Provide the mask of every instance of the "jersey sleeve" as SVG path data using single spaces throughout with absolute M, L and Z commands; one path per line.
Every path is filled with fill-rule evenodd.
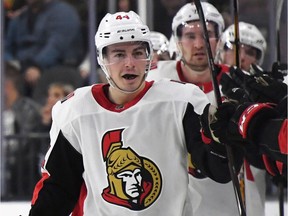
M 36 185 L 33 193 L 32 204 L 29 216 L 49 216 L 68 216 L 72 211 L 79 197 L 81 186 L 83 182 L 82 175 L 84 171 L 84 168 L 82 155 L 77 147 L 80 146 L 75 142 L 75 138 L 73 138 L 72 127 L 69 123 L 69 116 L 65 116 L 65 113 L 70 113 L 59 102 L 53 107 L 52 114 L 53 123 L 50 132 L 50 147 L 45 156 L 45 160 L 42 167 L 42 178 Z
M 83 169 L 82 156 L 71 145 L 68 140 L 64 137 L 61 131 L 60 131 L 55 143 L 50 151 L 49 156 L 45 162 L 42 173 L 42 178 L 35 187 L 32 200 L 32 205 L 29 216 L 41 215 L 42 216 L 50 215 L 57 216 L 62 216 L 69 215 L 73 209 L 78 199 L 80 193 L 80 189 L 83 182 L 82 175 L 84 168 Z

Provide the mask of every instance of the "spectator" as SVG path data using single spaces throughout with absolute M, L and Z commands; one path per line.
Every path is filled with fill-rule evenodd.
M 4 22 L 5 26 L 5 31 L 7 30 L 8 24 L 11 18 L 12 19 L 18 16 L 25 8 L 25 0 L 5 0 L 3 1 L 4 7 L 5 18 Z
M 47 69 L 56 68 L 60 66 L 63 66 L 76 69 L 83 57 L 83 45 L 81 32 L 80 19 L 75 9 L 67 3 L 56 0 L 26 0 L 27 6 L 25 10 L 18 16 L 11 20 L 8 27 L 7 33 L 5 36 L 5 59 L 8 61 L 18 61 L 21 67 L 21 71 L 24 75 L 26 87 L 27 95 L 31 96 L 33 91 L 34 87 L 42 75 L 46 73 Z M 68 73 L 66 76 L 70 76 Z
M 20 138 L 8 139 L 3 143 L 3 160 L 5 163 L 4 167 L 5 175 L 3 175 L 5 184 L 5 194 L 2 195 L 8 198 L 14 198 L 20 195 L 27 197 L 31 196 L 31 189 L 29 185 L 38 180 L 40 167 L 38 165 L 37 154 L 37 150 L 40 145 L 29 138 L 29 133 L 37 131 L 41 121 L 40 114 L 40 106 L 30 99 L 22 95 L 22 77 L 18 69 L 7 62 L 5 65 L 4 94 L 4 100 L 5 104 L 3 113 L 4 131 L 4 136 L 15 135 L 20 135 Z M 31 171 L 35 178 L 30 182 L 30 176 L 26 175 Z M 21 189 L 17 184 L 19 177 L 23 183 Z M 34 165 L 31 170 L 30 164 Z M 18 170 L 19 165 L 23 168 Z M 31 152 L 35 152 L 35 154 L 30 154 Z
M 134 0 L 117 0 L 117 11 L 129 12 L 131 10 L 135 11 L 137 9 L 136 6 L 136 1 Z
M 4 89 L 5 107 L 4 111 L 11 111 L 14 113 L 15 121 L 13 124 L 14 126 L 13 133 L 20 133 L 25 134 L 37 130 L 39 123 L 40 117 L 39 113 L 40 109 L 40 105 L 36 103 L 31 99 L 23 96 L 23 82 L 22 77 L 18 69 L 11 64 L 7 63 L 5 65 L 5 74 Z
M 70 85 L 74 88 L 79 87 L 84 85 L 84 81 L 79 72 L 79 71 L 78 67 L 77 70 L 71 67 L 61 66 L 57 66 L 59 67 L 52 68 L 47 70 L 39 80 L 36 86 L 35 87 L 33 95 L 33 99 L 37 102 L 42 105 L 44 105 L 46 101 L 45 98 L 46 98 L 48 89 L 50 84 L 59 82 L 65 84 Z
M 72 86 L 67 84 L 57 83 L 51 83 L 48 89 L 48 93 L 45 105 L 41 108 L 42 124 L 44 132 L 45 131 L 49 132 L 52 122 L 52 108 L 56 103 L 56 102 L 65 97 L 74 90 Z

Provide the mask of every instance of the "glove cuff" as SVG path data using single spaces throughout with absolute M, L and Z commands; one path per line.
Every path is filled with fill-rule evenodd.
M 264 103 L 259 103 L 257 104 L 253 104 L 246 108 L 242 113 L 239 119 L 238 124 L 239 132 L 244 139 L 246 139 L 248 135 L 248 130 L 251 125 L 251 122 L 257 118 L 258 120 L 261 113 L 262 114 L 261 116 L 265 115 L 267 113 L 273 113 L 274 116 L 273 108 L 274 108 L 272 104 Z M 271 115 L 266 116 L 269 118 Z M 261 122 L 257 123 L 258 124 Z M 254 126 L 253 129 L 255 126 L 254 124 Z

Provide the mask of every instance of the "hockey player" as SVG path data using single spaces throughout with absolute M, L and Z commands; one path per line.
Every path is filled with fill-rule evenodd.
M 83 215 L 99 215 L 103 216 L 120 215 L 126 216 L 137 215 L 191 215 L 191 202 L 188 192 L 187 153 L 191 153 L 194 165 L 205 175 L 220 183 L 227 183 L 230 179 L 225 152 L 222 146 L 214 142 L 207 146 L 201 140 L 199 117 L 208 101 L 204 94 L 197 86 L 172 81 L 149 82 L 145 81 L 152 60 L 152 49 L 148 27 L 141 22 L 138 15 L 131 11 L 127 13 L 121 12 L 113 14 L 107 14 L 100 23 L 95 39 L 98 54 L 97 58 L 108 80 L 108 84 L 98 84 L 77 89 L 74 93 L 54 106 L 52 115 L 53 121 L 50 133 L 51 137 L 51 145 L 46 155 L 43 167 L 43 177 L 36 186 L 33 196 L 30 216 L 68 216 L 73 209 L 79 197 L 83 208 Z M 237 169 L 241 166 L 242 158 L 241 154 L 237 154 Z M 79 193 L 84 183 L 87 193 Z
M 243 22 L 239 22 L 239 38 L 240 42 L 239 47 L 239 61 L 240 65 L 239 65 L 241 69 L 248 72 L 251 68 L 251 64 L 256 64 L 261 66 L 263 62 L 267 45 L 266 41 L 264 37 L 258 28 L 254 25 L 249 23 Z M 229 65 L 235 65 L 235 58 L 234 45 L 235 43 L 234 24 L 228 27 L 223 33 L 218 43 L 217 48 L 215 60 L 216 62 Z
M 151 31 L 150 34 L 150 38 L 152 43 L 153 55 L 153 59 L 151 65 L 151 69 L 157 67 L 157 62 L 160 61 L 165 60 L 169 60 L 170 58 L 169 49 L 168 51 L 169 46 L 169 42 L 165 35 L 159 32 L 153 31 Z
M 267 45 L 264 37 L 258 28 L 252 24 L 244 22 L 239 22 L 239 67 L 243 70 L 253 75 L 261 77 L 264 71 L 258 66 L 261 66 L 263 62 Z M 251 176 L 246 170 L 245 175 L 245 190 L 246 210 L 248 215 L 263 215 L 265 206 L 266 179 L 265 175 L 266 175 L 265 167 L 261 159 L 261 154 L 257 158 L 251 150 L 251 155 L 246 157 L 244 169 L 251 170 Z M 223 64 L 235 65 L 235 54 L 234 50 L 235 38 L 234 30 L 235 26 L 231 25 L 223 33 L 218 44 L 217 49 L 216 60 Z M 239 81 L 235 75 L 239 69 L 231 68 L 229 77 L 226 73 L 222 78 L 220 82 L 222 86 L 222 93 L 231 99 L 238 100 L 239 95 L 243 88 L 244 82 Z M 246 98 L 241 98 L 242 102 L 248 99 L 248 94 Z M 250 102 L 254 94 L 249 94 Z M 232 88 L 233 83 L 237 83 L 237 85 Z M 262 102 L 257 100 L 252 100 L 255 102 Z M 255 199 L 255 194 L 257 195 L 258 199 Z
M 188 3 L 181 8 L 175 16 L 172 23 L 172 28 L 173 36 L 177 44 L 180 60 L 159 62 L 156 70 L 151 70 L 148 75 L 148 80 L 158 80 L 164 78 L 195 84 L 199 86 L 209 99 L 212 104 L 216 104 L 211 80 L 212 80 L 210 72 L 203 33 L 197 10 L 194 4 Z M 193 216 L 205 216 L 209 215 L 220 216 L 238 216 L 238 212 L 232 183 L 221 185 L 204 176 L 190 164 L 189 169 L 189 189 L 193 207 Z M 221 35 L 224 28 L 224 21 L 218 10 L 209 3 L 203 2 L 201 3 L 206 22 L 210 45 L 213 53 L 215 52 L 218 40 Z M 229 68 L 224 65 L 215 65 L 218 69 L 217 81 L 219 81 L 223 73 L 229 72 Z M 225 206 L 225 208 L 219 208 L 219 206 Z

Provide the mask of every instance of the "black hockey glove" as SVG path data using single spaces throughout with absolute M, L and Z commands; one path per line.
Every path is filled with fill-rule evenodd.
M 271 74 L 272 78 L 273 78 L 279 81 L 283 81 L 284 80 L 284 76 L 287 76 L 287 64 L 285 63 L 281 63 L 275 62 L 274 64 L 273 62 Z
M 236 170 L 238 172 L 243 162 L 243 158 L 245 153 L 245 150 L 242 143 L 243 139 L 238 135 L 239 138 L 241 143 L 231 143 L 229 139 L 222 139 L 222 137 L 217 137 L 214 133 L 213 129 L 209 127 L 214 124 L 216 122 L 218 122 L 215 115 L 216 107 L 215 107 L 211 105 L 207 105 L 204 110 L 203 114 L 200 117 L 200 121 L 202 126 L 202 130 L 204 130 L 206 135 L 210 137 L 211 141 L 207 143 L 210 149 L 210 153 L 216 156 L 225 160 L 227 160 L 227 150 L 226 145 L 231 145 L 232 153 L 234 156 L 234 161 L 237 166 Z M 229 107 L 224 104 L 225 108 L 224 115 L 228 122 L 233 114 L 235 109 L 234 105 Z M 228 131 L 227 126 L 223 120 L 223 127 L 225 127 L 227 132 Z M 235 127 L 234 125 L 235 130 L 237 129 L 236 125 Z M 227 141 L 225 140 L 229 140 L 229 144 Z M 234 139 L 233 142 L 235 141 Z
M 240 77 L 240 81 L 239 79 L 234 80 L 232 76 L 234 70 L 236 70 L 236 68 L 234 67 L 230 67 L 229 69 L 229 73 L 226 73 L 222 74 L 220 81 L 220 83 L 222 87 L 222 89 L 221 89 L 224 94 L 228 91 L 234 88 L 241 88 L 243 83 Z
M 233 144 L 233 142 L 249 141 L 253 142 L 255 138 L 261 131 L 259 129 L 262 123 L 271 118 L 278 116 L 280 114 L 274 109 L 274 105 L 265 103 L 245 103 L 237 107 L 233 115 L 232 113 L 235 108 L 235 105 L 230 103 L 223 103 L 217 110 L 215 114 L 215 120 L 210 125 L 211 131 L 215 137 L 224 142 Z
M 244 83 L 245 92 L 248 92 L 250 101 L 254 102 L 258 102 L 262 103 L 269 102 L 278 104 L 287 94 L 287 86 L 284 82 L 280 82 L 264 74 L 260 76 L 245 76 L 245 85 Z
M 211 130 L 210 125 L 213 120 L 216 110 L 217 112 L 217 107 L 214 106 L 210 104 L 207 104 L 203 111 L 202 115 L 200 117 L 200 121 L 202 129 L 202 137 L 203 139 L 203 134 L 208 141 L 205 141 L 205 142 L 207 145 L 210 140 L 214 140 L 215 138 L 211 132 Z M 215 141 L 219 142 L 218 140 Z
M 209 112 L 209 108 L 210 107 L 206 106 L 203 113 L 200 118 L 202 127 L 205 135 L 214 141 L 231 145 L 243 146 L 243 144 L 249 141 L 253 141 L 256 136 L 260 133 L 259 128 L 263 121 L 267 120 L 274 116 L 278 116 L 279 114 L 274 108 L 274 106 L 270 104 L 266 104 L 262 103 L 258 104 L 252 103 L 245 103 L 239 106 L 234 103 L 229 102 L 225 102 L 218 107 L 216 112 Z
M 224 73 L 221 78 L 220 83 L 222 86 L 222 91 L 224 95 L 233 100 L 240 101 L 238 102 L 242 103 L 246 101 L 265 103 L 265 102 L 278 103 L 287 95 L 287 85 L 284 83 L 273 78 L 265 73 L 260 67 L 255 65 L 251 65 L 251 69 L 248 73 L 236 67 L 230 67 L 229 72 L 230 75 Z
M 226 157 L 226 151 L 225 147 L 213 134 L 210 127 L 211 122 L 213 122 L 214 115 L 216 111 L 216 107 L 212 105 L 208 104 L 204 109 L 204 110 L 201 116 L 200 117 L 200 121 L 202 129 L 202 139 L 205 144 L 209 145 L 210 148 L 212 152 L 221 157 Z
M 264 71 L 260 66 L 253 64 L 251 64 L 249 72 L 252 75 L 257 75 L 255 76 L 263 75 L 263 74 L 267 75 L 273 79 L 274 79 L 281 82 L 284 80 L 284 76 L 288 75 L 287 74 L 287 64 L 283 63 L 274 62 L 272 66 L 272 70 L 270 71 Z
M 224 143 L 230 145 L 236 144 L 236 142 L 243 142 L 242 136 L 239 134 L 238 125 L 233 122 L 232 119 L 235 114 L 237 106 L 237 104 L 229 102 L 225 102 L 218 107 L 216 112 L 214 112 L 213 117 L 210 117 L 211 120 L 209 124 L 210 134 L 211 132 L 211 137 L 217 142 Z
M 243 88 L 244 79 L 245 75 L 239 68 L 234 67 L 230 67 L 229 72 L 222 75 L 220 80 L 221 90 L 224 95 L 230 100 L 241 103 L 249 101 L 248 100 L 248 96 Z

